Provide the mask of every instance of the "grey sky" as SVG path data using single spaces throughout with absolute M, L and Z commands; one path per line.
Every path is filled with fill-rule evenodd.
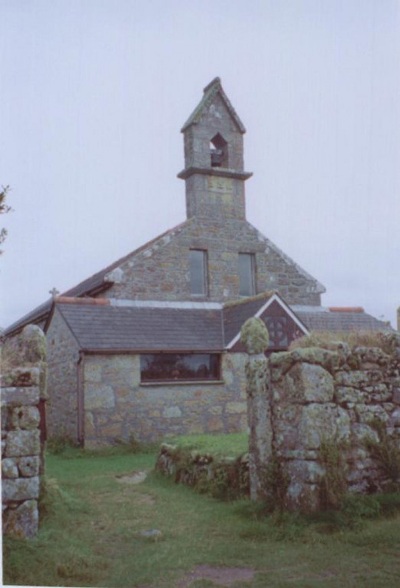
M 0 184 L 11 186 L 9 201 L 15 212 L 0 220 L 10 231 L 0 260 L 1 298 L 0 326 L 6 326 L 48 298 L 51 287 L 64 291 L 185 218 L 184 183 L 175 176 L 183 168 L 183 143 L 180 128 L 201 98 L 203 87 L 217 75 L 245 126 L 245 168 L 255 174 L 247 183 L 247 217 L 256 227 L 328 288 L 323 305 L 362 306 L 373 315 L 393 321 L 400 298 L 400 5 L 397 0 L 18 0 L 0 0 L 2 31 L 0 43 Z

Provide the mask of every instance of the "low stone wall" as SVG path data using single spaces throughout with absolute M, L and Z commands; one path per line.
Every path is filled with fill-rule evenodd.
M 176 446 L 164 443 L 161 447 L 156 463 L 155 469 L 168 477 L 173 478 L 176 483 L 181 483 L 195 488 L 202 493 L 208 493 L 217 498 L 224 499 L 235 499 L 248 496 L 250 487 L 249 478 L 248 454 L 237 457 L 216 458 L 215 456 L 197 451 L 183 450 Z
M 45 415 L 46 385 L 45 338 L 39 327 L 27 326 L 19 337 L 2 349 L 5 370 L 1 382 L 1 411 L 2 495 L 3 533 L 11 536 L 31 538 L 37 534 L 39 520 L 38 502 L 40 491 L 40 478 L 44 471 Z
M 269 467 L 273 461 L 280 467 L 281 484 L 285 486 L 284 507 L 295 510 L 312 511 L 320 509 L 324 500 L 323 491 L 334 493 L 335 488 L 326 488 L 331 476 L 341 479 L 346 491 L 357 493 L 369 493 L 383 491 L 400 483 L 400 449 L 400 337 L 393 334 L 391 351 L 385 354 L 380 348 L 356 347 L 352 349 L 340 342 L 331 349 L 307 348 L 271 355 L 268 360 L 261 354 L 250 354 L 247 366 L 247 385 L 250 431 L 250 465 L 252 498 L 263 497 Z M 386 448 L 392 457 L 385 457 L 382 448 Z

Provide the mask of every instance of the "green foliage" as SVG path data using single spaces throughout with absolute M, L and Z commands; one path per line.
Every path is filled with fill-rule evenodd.
M 249 354 L 258 354 L 263 353 L 268 348 L 269 342 L 269 335 L 268 330 L 264 322 L 259 317 L 248 319 L 241 328 L 240 337 L 241 341 Z
M 290 479 L 288 474 L 285 470 L 281 460 L 275 455 L 273 455 L 261 472 L 261 483 L 268 511 L 271 512 L 275 511 L 279 512 L 283 512 L 285 508 L 285 501 L 288 488 L 290 483 Z
M 379 465 L 391 482 L 391 486 L 388 490 L 396 491 L 400 491 L 400 449 L 395 440 L 388 435 L 385 423 L 379 419 L 375 419 L 368 424 L 378 433 L 379 442 L 371 437 L 366 437 L 365 442 L 366 447 L 369 451 L 371 456 Z
M 394 339 L 391 333 L 385 333 L 377 331 L 371 331 L 333 332 L 314 331 L 307 335 L 299 338 L 292 342 L 289 349 L 292 350 L 298 348 L 319 347 L 330 350 L 337 347 L 339 342 L 348 344 L 350 348 L 363 347 L 376 347 L 381 349 L 384 353 L 389 354 L 393 352 Z M 355 361 L 355 358 L 350 357 L 349 361 Z M 353 366 L 356 370 L 357 365 Z
M 111 586 L 122 588 L 129 586 L 156 586 L 160 588 L 183 585 L 183 578 L 197 566 L 249 567 L 255 570 L 253 587 L 307 586 L 351 588 L 358 586 L 365 588 L 397 588 L 400 574 L 398 518 L 375 518 L 373 504 L 356 508 L 364 513 L 369 510 L 372 518 L 364 514 L 362 527 L 345 526 L 345 519 L 338 520 L 339 511 L 322 513 L 313 519 L 293 514 L 274 512 L 272 516 L 266 516 L 265 505 L 244 500 L 224 502 L 196 493 L 181 485 L 172 484 L 162 476 L 151 472 L 143 483 L 136 485 L 121 483 L 121 475 L 150 469 L 154 465 L 155 454 L 130 454 L 116 447 L 113 454 L 106 456 L 100 453 L 84 454 L 75 449 L 75 458 L 66 459 L 64 454 L 47 456 L 48 508 L 36 539 L 31 541 L 3 539 L 4 583 L 13 585 L 72 586 Z M 400 503 L 400 494 L 377 498 L 381 511 L 394 514 Z M 154 543 L 140 539 L 139 532 L 146 529 L 160 529 L 165 540 Z
M 2 186 L 0 193 L 0 214 L 6 214 L 12 210 L 11 207 L 6 204 L 6 198 L 9 191 L 9 186 Z M 0 231 L 0 244 L 2 244 L 6 238 L 7 234 L 7 230 L 3 227 Z M 0 253 L 1 255 L 2 251 L 0 248 Z
M 325 439 L 321 443 L 319 455 L 319 460 L 325 471 L 320 483 L 320 505 L 322 510 L 339 509 L 342 507 L 347 491 L 345 452 L 345 448 L 344 444 L 338 444 L 337 442 Z
M 47 449 L 50 454 L 56 455 L 60 455 L 66 453 L 68 449 L 77 448 L 78 446 L 77 442 L 72 439 L 66 432 L 60 432 L 60 433 L 49 438 L 47 442 Z

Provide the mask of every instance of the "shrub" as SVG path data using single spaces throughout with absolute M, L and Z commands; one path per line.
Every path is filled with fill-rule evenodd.
M 346 464 L 344 456 L 345 445 L 329 440 L 323 440 L 320 447 L 319 460 L 325 471 L 320 483 L 320 505 L 322 510 L 339 509 L 342 507 L 345 497 L 347 489 L 346 472 Z
M 390 437 L 387 432 L 385 423 L 378 419 L 375 419 L 369 424 L 378 434 L 379 441 L 370 437 L 365 438 L 365 444 L 370 453 L 371 457 L 376 461 L 391 482 L 391 487 L 388 488 L 389 490 L 398 491 L 400 490 L 400 449 L 397 445 L 395 440 Z
M 290 479 L 281 462 L 277 456 L 273 455 L 267 464 L 261 471 L 261 478 L 262 490 L 265 497 L 267 508 L 270 512 L 277 511 L 282 513 L 285 508 L 285 501 L 288 488 L 290 483 Z

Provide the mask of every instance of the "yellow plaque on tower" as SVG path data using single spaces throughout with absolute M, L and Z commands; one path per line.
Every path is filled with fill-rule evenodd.
M 233 194 L 233 179 L 229 178 L 214 176 L 208 176 L 208 188 L 210 191 L 227 194 Z

